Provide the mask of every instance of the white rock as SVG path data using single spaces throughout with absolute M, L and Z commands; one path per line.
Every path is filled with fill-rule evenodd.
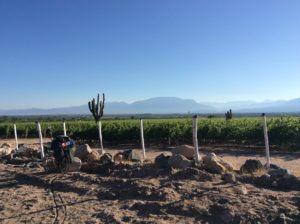
M 92 153 L 92 150 L 88 144 L 86 144 L 78 146 L 75 152 L 75 156 L 79 158 L 80 160 L 85 161 L 87 160 L 89 154 Z
M 9 143 L 3 143 L 0 148 L 12 148 L 12 145 Z
M 11 148 L 0 148 L 0 157 L 1 157 L 5 156 L 10 155 L 10 154 L 15 152 L 15 150 Z

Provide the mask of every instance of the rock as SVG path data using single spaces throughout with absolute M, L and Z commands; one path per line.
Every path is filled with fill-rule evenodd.
M 89 145 L 87 144 L 83 144 L 85 145 L 80 145 L 75 151 L 75 156 L 79 158 L 82 161 L 87 161 L 87 158 L 88 154 L 92 153 L 93 152 Z
M 153 162 L 149 159 L 145 159 L 144 161 L 143 159 L 143 164 L 151 164 Z
M 155 166 L 159 168 L 165 169 L 170 167 L 169 163 L 168 162 L 170 158 L 170 156 L 166 156 L 166 155 L 162 153 L 163 154 L 161 154 L 155 158 Z
M 99 160 L 100 164 L 105 165 L 109 165 L 113 163 L 113 158 L 111 154 L 107 153 L 105 153 L 102 157 L 101 155 L 100 162 Z
M 136 162 L 141 162 L 142 160 L 142 159 L 140 155 L 137 151 L 138 150 L 127 149 L 129 150 L 125 150 L 122 154 L 123 154 L 124 161 L 125 160 Z
M 100 154 L 97 152 L 99 151 L 93 150 L 91 153 L 87 154 L 86 158 L 86 162 L 91 163 L 91 162 L 95 162 L 100 160 Z
M 129 160 L 132 150 L 133 149 L 126 149 L 128 150 L 124 150 L 122 153 L 124 160 Z
M 287 190 L 295 190 L 299 191 L 300 189 L 300 179 L 295 176 L 291 174 L 286 174 L 282 177 L 277 178 L 273 178 L 276 180 L 278 189 Z
M 222 180 L 223 180 L 227 183 L 235 183 L 236 181 L 236 177 L 234 173 L 226 173 L 222 176 Z
M 286 169 L 279 168 L 279 169 L 272 170 L 267 173 L 270 175 L 273 179 L 273 177 L 275 178 L 282 177 L 286 177 L 286 178 L 290 176 L 291 174 L 292 176 L 292 172 Z
M 172 177 L 175 179 L 187 179 L 201 181 L 210 181 L 213 179 L 212 174 L 209 173 L 203 170 L 200 170 L 196 168 L 192 167 L 182 170 L 179 171 L 173 174 Z
M 261 176 L 257 179 L 257 185 L 262 186 L 268 188 L 275 188 L 279 190 L 300 190 L 300 180 L 288 170 L 286 169 L 279 168 L 279 169 L 269 171 L 268 173 Z
M 258 184 L 261 186 L 269 186 L 271 181 L 271 175 L 267 174 L 264 174 L 259 177 L 258 178 Z
M 14 156 L 13 153 L 3 156 L 0 156 L 2 160 L 4 160 L 8 161 L 12 160 Z
M 258 160 L 250 160 L 252 159 L 248 160 L 241 166 L 240 171 L 243 173 L 253 173 L 263 168 L 263 167 L 262 163 Z
M 130 156 L 130 160 L 133 161 L 138 162 L 142 161 L 142 159 L 140 155 L 136 150 L 132 150 L 132 152 Z
M 16 151 L 14 149 L 5 147 L 4 148 L 0 148 L 0 157 L 5 157 L 10 155 L 14 153 Z
M 174 155 L 170 157 L 168 161 L 168 164 L 172 167 L 176 169 L 184 169 L 188 168 L 192 166 L 192 162 L 190 161 L 185 157 L 181 155 Z
M 26 144 L 20 144 L 19 146 L 18 155 L 21 155 L 27 157 L 32 157 L 36 156 L 40 154 L 40 150 L 38 146 Z
M 220 161 L 221 159 L 217 157 L 214 153 L 212 153 L 204 157 L 203 158 L 203 168 L 210 172 L 214 173 L 221 174 L 225 173 L 227 170 L 225 166 L 220 163 Z M 227 166 L 230 167 L 230 165 Z M 224 164 L 224 161 L 223 162 Z
M 185 157 L 190 160 L 193 160 L 194 158 L 195 153 L 194 148 L 193 146 L 186 145 L 182 145 L 177 147 L 172 150 L 172 155 L 181 155 Z
M 272 164 L 270 164 L 270 169 L 280 169 L 280 167 L 275 164 L 270 163 Z M 265 164 L 264 167 L 267 167 L 267 164 Z
M 3 143 L 0 148 L 12 148 L 12 145 L 9 143 Z
M 123 160 L 123 155 L 120 151 L 120 153 L 116 153 L 118 154 L 114 155 L 113 159 L 115 163 L 116 162 L 121 163 Z
M 81 160 L 77 157 L 74 157 L 73 160 L 73 162 L 69 165 L 68 172 L 76 172 L 80 170 L 82 164 Z
M 226 162 L 219 157 L 216 157 L 219 159 L 218 162 L 225 167 L 227 171 L 231 172 L 235 169 L 233 167 L 230 163 Z

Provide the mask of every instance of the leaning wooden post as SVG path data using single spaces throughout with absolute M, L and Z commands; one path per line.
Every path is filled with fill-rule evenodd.
M 265 145 L 266 151 L 267 167 L 268 168 L 270 168 L 270 158 L 269 145 L 268 132 L 267 123 L 267 119 L 265 113 L 262 114 L 263 119 L 263 123 L 264 135 Z
M 39 137 L 41 152 L 41 158 L 44 159 L 45 155 L 44 154 L 44 150 L 43 139 L 42 135 L 41 126 L 39 122 L 37 122 L 37 126 Z
M 194 152 L 195 158 L 195 162 L 198 163 L 199 163 L 201 158 L 200 159 L 199 150 L 198 143 L 198 139 L 197 132 L 198 134 L 197 122 L 198 118 L 197 120 L 197 116 L 196 114 L 193 118 L 192 126 L 193 130 L 193 141 L 195 153 Z
M 143 123 L 143 119 L 140 119 L 140 125 L 141 139 L 141 144 L 143 152 L 143 160 L 147 159 L 146 158 L 146 153 L 144 141 L 144 136 Z
M 16 147 L 16 149 L 17 153 L 19 149 L 18 146 L 18 142 L 17 131 L 16 124 L 14 124 L 14 132 Z
M 65 120 L 63 123 L 63 128 L 64 136 L 67 136 L 66 125 Z

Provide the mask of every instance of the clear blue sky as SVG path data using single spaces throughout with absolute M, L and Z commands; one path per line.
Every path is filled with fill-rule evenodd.
M 106 92 L 108 101 L 124 101 L 129 102 L 159 96 L 172 96 L 194 99 L 199 102 L 206 101 L 215 101 L 219 102 L 241 100 L 290 99 L 300 97 L 300 0 L 247 0 L 243 1 L 219 0 L 118 0 L 0 0 L 0 75 L 1 79 L 0 98 L 0 109 L 26 108 L 37 107 L 48 108 L 84 104 L 98 93 Z

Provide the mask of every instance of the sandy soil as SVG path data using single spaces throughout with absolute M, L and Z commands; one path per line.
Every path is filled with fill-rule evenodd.
M 90 174 L 79 172 L 63 174 L 45 173 L 42 167 L 29 168 L 23 165 L 0 164 L 0 223 L 259 223 L 293 223 L 300 223 L 300 191 L 296 190 L 290 191 L 282 191 L 260 187 L 236 175 L 239 181 L 235 183 L 227 183 L 221 180 L 221 176 L 210 174 L 205 171 L 193 168 L 186 171 L 170 170 L 158 170 L 151 164 L 142 165 L 136 164 L 129 164 L 119 165 L 110 170 L 96 174 Z M 263 151 L 248 151 L 236 149 L 226 149 L 210 147 L 203 147 L 202 152 L 207 153 L 212 151 L 221 156 L 227 161 L 232 163 L 237 170 L 246 159 L 255 158 L 265 161 Z M 274 153 L 272 157 L 272 162 L 282 167 L 292 170 L 296 175 L 300 176 L 300 158 L 298 153 Z M 153 149 L 146 153 L 150 159 L 161 153 L 161 150 Z M 20 141 L 20 143 L 38 143 L 37 139 Z M 115 149 L 106 150 L 113 154 L 119 151 Z M 0 140 L 0 144 L 7 141 Z

